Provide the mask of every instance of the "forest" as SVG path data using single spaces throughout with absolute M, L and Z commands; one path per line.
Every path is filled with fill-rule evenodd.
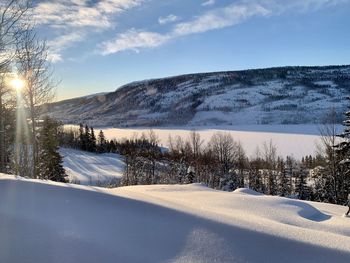
M 119 139 L 107 140 L 101 129 L 96 137 L 93 127 L 86 125 L 80 124 L 79 128 L 72 128 L 65 129 L 61 126 L 59 140 L 62 147 L 73 148 L 98 154 L 109 153 L 118 153 L 124 157 L 125 169 L 122 179 L 118 182 L 114 182 L 108 187 L 113 187 L 133 185 L 202 183 L 214 189 L 229 191 L 244 187 L 269 195 L 275 195 L 300 199 L 339 204 L 345 204 L 349 192 L 350 178 L 348 171 L 347 150 L 348 144 L 343 139 L 339 144 L 338 136 L 345 137 L 346 133 L 338 135 L 331 132 L 334 124 L 326 124 L 322 130 L 322 150 L 315 156 L 305 156 L 301 160 L 297 160 L 290 156 L 283 158 L 277 155 L 277 148 L 272 141 L 264 143 L 257 151 L 254 157 L 247 157 L 243 146 L 228 133 L 218 132 L 213 135 L 208 143 L 204 143 L 198 132 L 192 131 L 189 137 L 185 139 L 179 136 L 168 138 L 168 148 L 159 147 L 159 140 L 152 130 L 130 139 Z

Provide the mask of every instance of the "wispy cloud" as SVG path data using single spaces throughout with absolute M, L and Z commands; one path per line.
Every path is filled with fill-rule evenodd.
M 253 17 L 267 17 L 275 15 L 279 15 L 287 11 L 306 12 L 350 2 L 350 0 L 287 0 L 283 1 L 277 0 L 243 0 L 221 8 L 215 8 L 195 17 L 191 20 L 175 24 L 169 32 L 161 34 L 159 33 L 133 29 L 117 35 L 114 39 L 104 42 L 99 46 L 101 54 L 106 55 L 115 53 L 126 50 L 131 50 L 138 51 L 143 48 L 150 48 L 157 47 L 173 39 L 191 34 L 202 33 L 209 31 L 233 26 L 241 23 Z M 209 5 L 210 0 L 203 3 Z
M 200 5 L 205 6 L 210 6 L 215 4 L 217 2 L 214 0 L 208 0 L 204 2 Z
M 172 34 L 174 37 L 178 36 L 189 35 L 189 34 L 206 32 L 206 31 L 228 27 L 233 25 L 238 24 L 251 17 L 259 15 L 260 16 L 264 16 L 269 15 L 270 11 L 258 3 L 252 3 L 248 4 L 244 3 L 245 4 L 233 4 L 226 7 L 213 10 L 202 15 L 196 18 L 191 21 L 183 23 L 178 23 L 174 28 Z
M 131 29 L 126 32 L 119 35 L 115 40 L 106 42 L 102 44 L 101 49 L 101 53 L 104 55 L 115 53 L 125 50 L 133 50 L 137 52 L 141 48 L 148 48 L 160 46 L 169 40 L 170 36 L 157 33 L 138 30 L 134 29 Z
M 72 45 L 81 41 L 85 38 L 86 34 L 82 32 L 74 31 L 73 32 L 62 35 L 51 40 L 47 42 L 49 49 L 49 58 L 53 63 L 62 61 L 63 59 L 61 52 L 66 49 L 72 46 Z
M 255 3 L 251 4 L 233 4 L 223 8 L 215 9 L 195 18 L 191 21 L 175 24 L 171 31 L 165 34 L 161 34 L 154 32 L 143 31 L 134 29 L 125 33 L 120 34 L 113 40 L 102 43 L 101 47 L 101 53 L 105 55 L 114 53 L 129 49 L 138 51 L 141 48 L 157 47 L 165 43 L 170 40 L 178 37 L 196 33 L 200 33 L 230 26 L 237 24 L 252 16 L 259 15 L 268 15 L 269 11 L 260 5 Z M 136 38 L 138 40 L 136 46 L 135 42 Z
M 53 1 L 45 0 L 40 2 L 34 7 L 33 14 L 34 20 L 39 26 L 44 25 L 53 28 L 60 36 L 53 40 L 48 42 L 49 45 L 53 51 L 52 53 L 53 61 L 57 62 L 62 60 L 61 51 L 77 42 L 82 41 L 88 34 L 88 33 L 105 30 L 115 27 L 115 17 L 116 15 L 141 4 L 147 0 L 102 0 L 95 2 L 87 0 L 57 0 Z
M 158 20 L 159 24 L 163 25 L 169 23 L 175 22 L 179 20 L 179 19 L 176 15 L 170 14 L 170 15 L 163 17 L 158 17 L 160 18 Z

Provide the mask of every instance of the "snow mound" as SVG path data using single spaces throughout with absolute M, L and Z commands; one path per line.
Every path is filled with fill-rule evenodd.
M 74 262 L 133 262 L 294 262 L 350 262 L 350 219 L 342 217 L 344 207 L 291 200 L 285 198 L 249 195 L 238 192 L 234 194 L 206 189 L 198 185 L 174 186 L 162 185 L 127 187 L 110 189 L 23 179 L 0 174 L 0 262 L 63 262 L 67 263 Z M 300 211 L 308 211 L 307 217 L 312 217 L 319 212 L 310 213 L 312 207 L 327 216 L 328 220 L 309 220 L 299 215 Z
M 256 196 L 260 196 L 264 194 L 262 194 L 257 192 L 251 189 L 247 188 L 240 188 L 236 189 L 233 193 L 240 194 L 244 194 Z

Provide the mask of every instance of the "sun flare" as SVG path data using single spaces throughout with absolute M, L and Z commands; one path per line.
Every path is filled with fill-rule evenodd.
M 22 90 L 25 85 L 25 82 L 22 80 L 18 78 L 14 78 L 16 79 L 11 80 L 11 85 L 14 89 L 18 91 Z

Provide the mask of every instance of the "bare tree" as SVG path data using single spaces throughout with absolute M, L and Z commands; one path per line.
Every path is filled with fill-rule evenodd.
M 265 176 L 265 183 L 267 186 L 267 194 L 274 195 L 278 194 L 277 193 L 277 170 L 276 172 L 277 164 L 277 148 L 273 143 L 271 139 L 268 144 L 264 141 L 263 148 L 263 155 L 265 163 Z
M 11 73 L 10 70 L 10 64 L 14 61 L 15 55 L 15 47 L 21 30 L 23 17 L 29 8 L 29 1 L 25 0 L 2 0 L 0 3 L 0 171 L 4 171 L 5 162 L 7 158 L 6 153 L 6 139 L 5 118 L 9 105 L 12 105 L 11 91 L 9 88 L 8 78 Z
M 234 141 L 232 136 L 228 133 L 216 132 L 211 138 L 210 143 L 209 141 L 209 146 L 218 163 L 219 163 L 221 167 L 220 168 L 222 174 L 224 175 L 229 173 L 230 169 L 234 167 L 234 163 L 238 158 L 238 144 Z
M 37 123 L 40 115 L 40 106 L 51 101 L 54 96 L 54 90 L 57 83 L 54 82 L 52 78 L 52 73 L 48 56 L 48 49 L 45 41 L 39 40 L 32 26 L 28 26 L 21 32 L 20 40 L 17 44 L 17 58 L 18 62 L 17 66 L 20 75 L 25 82 L 25 88 L 23 94 L 24 101 L 28 110 L 30 122 L 31 130 L 32 155 L 33 161 L 32 176 L 36 176 L 36 167 L 38 159 Z
M 201 153 L 203 142 L 199 133 L 193 130 L 190 134 L 189 137 L 189 143 L 191 147 L 192 153 L 192 157 L 194 170 L 195 176 L 196 176 L 198 180 L 200 176 L 199 171 L 199 160 Z
M 5 170 L 5 165 L 7 157 L 6 151 L 7 147 L 6 143 L 6 139 L 8 136 L 5 126 L 6 121 L 6 117 L 8 117 L 8 112 L 14 109 L 11 99 L 13 99 L 12 98 L 9 87 L 8 87 L 6 79 L 6 73 L 2 73 L 4 74 L 0 74 L 0 172 L 4 172 Z
M 339 192 L 341 191 L 342 179 L 341 180 L 342 175 L 340 173 L 338 164 L 340 160 L 338 155 L 336 151 L 339 143 L 338 131 L 337 126 L 337 117 L 335 109 L 331 109 L 327 115 L 323 124 L 319 129 L 321 136 L 321 146 L 318 147 L 319 154 L 325 157 L 327 161 L 323 170 L 319 170 L 324 173 L 318 177 L 326 177 L 330 178 L 331 182 L 329 185 L 328 194 L 333 195 L 332 200 L 338 200 Z
M 0 72 L 5 66 L 5 69 L 12 60 L 13 60 L 14 56 L 14 50 L 13 46 L 17 41 L 20 31 L 22 21 L 21 20 L 27 11 L 29 7 L 29 0 L 2 0 L 0 3 Z

